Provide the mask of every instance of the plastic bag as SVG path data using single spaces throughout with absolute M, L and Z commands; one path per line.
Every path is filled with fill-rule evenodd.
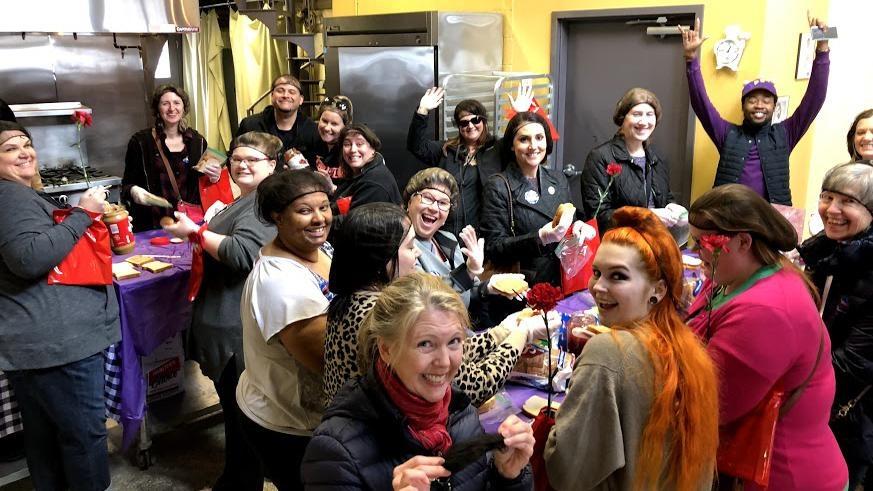
M 54 284 L 89 286 L 112 285 L 112 255 L 108 228 L 101 220 L 96 219 L 86 230 L 83 235 L 63 260 L 49 272 L 47 279 L 49 286 Z M 54 210 L 53 217 L 55 223 L 62 223 L 69 215 L 73 208 Z M 88 213 L 94 220 L 101 214 Z
M 593 227 L 596 233 L 593 239 L 584 240 L 570 233 L 558 244 L 555 252 L 561 263 L 561 274 L 562 290 L 565 296 L 587 288 L 593 272 L 591 264 L 600 242 L 596 219 L 584 222 Z

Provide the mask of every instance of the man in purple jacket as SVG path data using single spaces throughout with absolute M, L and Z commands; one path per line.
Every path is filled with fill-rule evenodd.
M 700 36 L 700 22 L 697 18 L 694 31 L 681 27 L 688 85 L 691 104 L 703 127 L 716 146 L 720 154 L 714 186 L 731 183 L 740 183 L 750 187 L 763 197 L 773 203 L 791 205 L 791 192 L 789 186 L 789 155 L 811 124 L 821 108 L 826 97 L 829 68 L 829 49 L 827 40 L 819 40 L 806 93 L 792 116 L 779 123 L 771 123 L 778 95 L 774 83 L 764 80 L 757 80 L 747 83 L 743 88 L 741 98 L 744 120 L 739 126 L 723 119 L 708 98 L 700 68 L 698 50 L 707 38 Z M 826 24 L 813 16 L 808 23 L 826 32 Z

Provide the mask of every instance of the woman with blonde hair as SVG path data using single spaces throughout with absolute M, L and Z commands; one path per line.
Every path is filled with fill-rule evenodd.
M 576 365 L 570 390 L 558 414 L 544 453 L 550 484 L 558 490 L 618 489 L 625 490 L 661 489 L 682 490 L 709 490 L 712 484 L 717 444 L 718 401 L 714 366 L 699 340 L 680 318 L 677 308 L 682 296 L 683 274 L 681 254 L 666 228 L 652 211 L 636 207 L 622 207 L 613 214 L 614 227 L 606 233 L 594 259 L 593 274 L 589 287 L 599 310 L 601 322 L 612 329 L 611 333 L 597 335 L 588 341 Z
M 427 273 L 413 273 L 397 280 L 383 290 L 358 333 L 358 364 L 366 375 L 347 386 L 334 398 L 306 451 L 302 466 L 303 481 L 307 489 L 388 489 L 527 490 L 532 486 L 528 461 L 533 451 L 534 437 L 530 426 L 512 414 L 497 428 L 499 450 L 472 454 L 455 468 L 447 460 L 449 449 L 484 436 L 477 412 L 464 392 L 452 385 L 463 359 L 468 315 L 460 296 L 440 279 Z
M 793 226 L 774 208 L 751 188 L 740 184 L 728 184 L 711 189 L 692 204 L 689 215 L 692 238 L 700 247 L 700 256 L 708 278 L 701 293 L 691 307 L 688 323 L 703 340 L 719 371 L 720 415 L 720 434 L 722 442 L 729 441 L 748 420 L 757 417 L 756 409 L 776 390 L 784 390 L 786 401 L 776 422 L 771 454 L 769 489 L 843 490 L 848 482 L 847 468 L 828 423 L 835 392 L 835 377 L 831 357 L 831 343 L 818 312 L 818 293 L 807 277 L 782 254 L 796 247 L 797 237 Z M 745 480 L 745 489 L 762 489 L 758 485 Z

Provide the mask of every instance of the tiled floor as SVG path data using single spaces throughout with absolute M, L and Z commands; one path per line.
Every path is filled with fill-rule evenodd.
M 152 465 L 147 471 L 140 470 L 134 463 L 135 452 L 120 453 L 121 429 L 113 420 L 108 423 L 110 444 L 110 461 L 112 480 L 111 490 L 138 491 L 189 490 L 198 491 L 209 487 L 222 470 L 224 437 L 221 416 L 216 412 L 218 399 L 210 380 L 202 376 L 196 363 L 185 362 L 185 393 L 166 400 L 153 403 L 149 406 L 151 431 L 153 441 L 151 449 Z M 0 488 L 0 491 L 22 491 L 34 489 L 28 477 Z M 10 466 L 0 466 L 0 476 L 7 474 L 12 466 L 25 467 L 21 461 Z M 272 485 L 266 484 L 264 490 L 275 490 Z

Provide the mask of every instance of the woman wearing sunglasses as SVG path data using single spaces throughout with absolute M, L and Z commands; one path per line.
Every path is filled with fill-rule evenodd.
M 495 138 L 489 133 L 486 108 L 478 101 L 471 99 L 462 100 L 454 108 L 453 120 L 459 131 L 459 135 L 444 142 L 430 140 L 427 135 L 428 113 L 442 103 L 445 93 L 443 88 L 433 87 L 424 94 L 410 124 L 407 140 L 407 149 L 425 165 L 439 167 L 450 172 L 460 186 L 459 205 L 449 217 L 446 223 L 447 230 L 458 236 L 466 224 L 478 229 L 482 190 L 488 177 L 501 170 L 499 151 Z

